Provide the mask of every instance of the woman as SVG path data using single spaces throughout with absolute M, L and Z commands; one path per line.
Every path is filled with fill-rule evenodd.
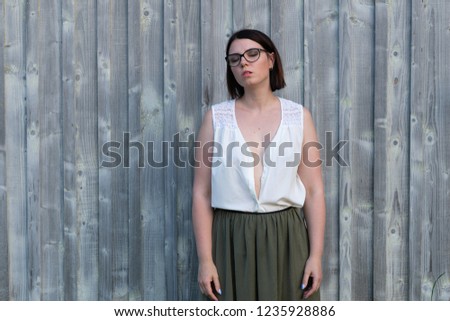
M 199 163 L 195 170 L 193 193 L 193 222 L 199 261 L 198 281 L 201 292 L 212 300 L 280 300 L 319 299 L 319 288 L 322 277 L 321 261 L 323 249 L 325 218 L 325 203 L 317 138 L 310 112 L 294 102 L 276 97 L 272 92 L 285 86 L 282 64 L 278 52 L 270 38 L 260 31 L 245 29 L 237 32 L 230 37 L 226 48 L 227 76 L 228 90 L 232 100 L 215 105 L 206 113 L 198 137 L 202 147 L 196 150 L 196 159 Z

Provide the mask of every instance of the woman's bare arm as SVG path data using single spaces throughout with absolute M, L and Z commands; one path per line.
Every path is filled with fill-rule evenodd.
M 306 189 L 306 197 L 303 209 L 308 228 L 309 239 L 310 243 L 310 254 L 305 267 L 305 271 L 303 279 L 303 286 L 306 286 L 310 277 L 313 279 L 312 287 L 305 292 L 306 298 L 318 290 L 322 279 L 322 268 L 321 264 L 323 249 L 325 226 L 325 219 L 326 215 L 325 202 L 320 155 L 320 149 L 315 128 L 313 122 L 311 113 L 304 107 L 304 130 L 302 156 L 302 161 L 299 167 L 298 173 Z
M 217 300 L 215 293 L 221 293 L 217 271 L 212 258 L 212 230 L 213 212 L 211 206 L 211 161 L 208 156 L 208 150 L 204 147 L 209 145 L 213 140 L 212 111 L 208 110 L 204 118 L 197 140 L 200 144 L 195 153 L 196 165 L 194 173 L 193 196 L 192 213 L 193 225 L 199 262 L 198 281 L 201 291 L 213 300 Z M 211 285 L 213 284 L 215 289 Z

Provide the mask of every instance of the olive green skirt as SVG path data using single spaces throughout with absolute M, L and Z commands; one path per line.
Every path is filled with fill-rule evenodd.
M 309 241 L 306 227 L 301 209 L 289 208 L 284 210 L 270 213 L 252 213 L 240 212 L 218 209 L 214 209 L 213 230 L 213 258 L 217 268 L 222 291 L 222 295 L 218 296 L 219 300 L 259 300 L 263 301 L 280 300 L 303 300 L 303 292 L 301 288 L 304 269 L 306 261 L 309 256 Z M 307 300 L 319 300 L 321 295 L 317 292 Z

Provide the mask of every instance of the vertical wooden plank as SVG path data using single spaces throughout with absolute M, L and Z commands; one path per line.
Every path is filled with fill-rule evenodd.
M 78 261 L 77 300 L 97 300 L 99 276 L 98 265 L 98 194 L 98 112 L 97 98 L 96 23 L 97 12 L 96 3 L 92 1 L 74 2 L 74 42 L 74 69 L 75 81 L 74 85 L 75 123 L 76 134 L 75 143 L 76 199 L 77 206 L 76 211 L 78 243 Z
M 304 104 L 311 109 L 318 134 L 319 140 L 323 148 L 321 154 L 325 191 L 327 215 L 324 253 L 323 258 L 323 280 L 321 290 L 321 297 L 326 300 L 339 300 L 339 200 L 340 196 L 339 187 L 339 168 L 345 166 L 349 159 L 330 159 L 331 149 L 336 148 L 340 156 L 348 146 L 344 145 L 341 149 L 337 148 L 339 137 L 339 79 L 339 7 L 337 1 L 333 0 L 326 1 L 305 1 L 305 26 L 305 57 L 304 74 L 305 82 L 304 86 L 305 90 Z M 292 36 L 288 35 L 288 42 Z
M 165 59 L 164 80 L 164 134 L 165 140 L 171 142 L 171 149 L 169 155 L 169 164 L 165 173 L 166 186 L 165 191 L 165 246 L 167 299 L 172 301 L 175 297 L 187 298 L 189 292 L 196 282 L 195 274 L 192 268 L 194 243 L 190 218 L 191 206 L 192 169 L 187 162 L 192 152 L 192 146 L 182 147 L 189 139 L 198 125 L 198 107 L 201 103 L 201 96 L 200 89 L 196 89 L 195 85 L 200 83 L 201 70 L 199 66 L 200 62 L 200 7 L 198 1 L 170 2 L 165 2 L 164 13 L 165 29 L 164 38 L 164 55 Z
M 373 228 L 373 135 L 374 39 L 374 5 L 372 1 L 356 1 L 340 0 L 339 34 L 340 48 L 340 84 L 339 99 L 340 139 L 349 141 L 349 147 L 342 152 L 343 157 L 349 161 L 350 167 L 340 167 L 340 296 L 341 300 L 372 300 L 373 286 Z
M 203 115 L 212 104 L 228 99 L 226 80 L 226 64 L 225 60 L 226 52 L 226 44 L 233 31 L 232 18 L 232 0 L 228 0 L 224 1 L 220 0 L 201 0 L 201 46 L 202 92 L 203 94 L 201 107 Z M 199 116 L 198 112 L 195 113 Z
M 41 135 L 40 130 L 41 126 L 40 119 L 40 87 L 39 83 L 40 75 L 40 44 L 43 39 L 41 35 L 44 31 L 40 29 L 40 20 L 45 19 L 40 13 L 40 5 L 38 1 L 28 2 L 26 10 L 26 31 L 27 35 L 35 34 L 33 37 L 26 36 L 26 99 L 27 103 L 26 116 L 26 134 L 27 149 L 25 155 L 26 159 L 27 191 L 27 224 L 28 236 L 27 240 L 28 250 L 27 254 L 28 260 L 27 262 L 29 291 L 29 300 L 40 300 L 42 292 L 41 285 L 41 232 L 40 205 L 41 201 L 40 196 L 41 179 L 40 160 L 40 139 Z M 45 69 L 44 65 L 41 69 Z
M 435 94 L 436 98 L 436 139 L 431 142 L 429 137 L 427 137 L 427 143 L 437 144 L 437 152 L 430 156 L 430 160 L 436 164 L 436 168 L 431 170 L 436 172 L 436 201 L 433 221 L 436 227 L 433 234 L 432 246 L 433 276 L 434 282 L 444 272 L 444 276 L 437 285 L 436 294 L 432 299 L 437 300 L 450 301 L 450 214 L 450 182 L 449 178 L 450 164 L 450 148 L 448 144 L 448 137 L 450 137 L 450 93 L 449 89 L 450 79 L 450 3 L 447 1 L 431 1 L 436 14 L 436 32 L 435 36 L 436 56 L 436 63 L 434 67 L 435 72 L 436 84 Z
M 130 174 L 130 184 L 141 182 L 138 189 L 134 189 L 139 197 L 140 207 L 138 212 L 131 212 L 130 234 L 136 232 L 140 239 L 134 238 L 130 240 L 130 246 L 135 243 L 139 251 L 140 259 L 136 262 L 141 270 L 133 272 L 136 282 L 141 282 L 139 292 L 134 284 L 133 295 L 140 296 L 145 300 L 166 300 L 166 273 L 164 227 L 165 180 L 164 175 L 165 170 L 164 163 L 165 156 L 162 145 L 164 140 L 165 108 L 163 100 L 164 91 L 163 84 L 164 67 L 165 63 L 163 55 L 164 49 L 164 1 L 141 1 L 139 7 L 132 8 L 135 13 L 132 19 L 130 10 L 130 27 L 133 20 L 137 20 L 140 24 L 133 24 L 129 38 L 131 46 L 135 45 L 136 51 L 130 49 L 129 72 L 130 83 L 129 120 L 130 131 L 133 137 L 140 138 L 146 145 L 148 156 L 146 166 L 138 172 L 134 172 L 132 167 Z M 135 257 L 134 250 L 130 250 L 130 259 Z M 137 164 L 136 159 L 131 164 Z
M 114 38 L 115 34 L 110 34 L 110 23 L 114 24 L 114 19 L 110 19 L 114 14 L 109 1 L 103 1 L 97 1 L 97 39 L 98 107 L 98 131 L 99 147 L 112 141 L 112 136 L 115 132 L 114 116 L 117 116 L 115 106 L 116 102 L 111 91 L 111 80 L 114 66 L 111 61 L 111 43 L 114 43 Z M 113 207 L 113 189 L 118 188 L 112 183 L 113 178 L 118 172 L 118 167 L 112 168 L 100 166 L 99 171 L 99 263 L 99 300 L 112 300 L 113 295 L 112 284 L 112 259 L 115 248 L 112 240 L 113 228 Z M 101 154 L 99 157 L 103 158 Z
M 27 225 L 26 216 L 27 212 L 26 205 L 26 161 L 25 157 L 26 143 L 26 104 L 25 97 L 26 93 L 25 78 L 25 46 L 24 29 L 26 5 L 24 1 L 13 0 L 4 2 L 4 80 L 5 88 L 4 98 L 5 112 L 6 181 L 8 190 L 7 202 L 7 216 L 9 272 L 9 300 L 28 300 L 27 267 Z
M 191 215 L 192 201 L 193 166 L 192 162 L 194 149 L 193 143 L 195 130 L 200 126 L 201 114 L 200 108 L 202 95 L 201 86 L 201 12 L 200 1 L 192 0 L 188 1 L 177 2 L 176 13 L 177 18 L 175 38 L 172 37 L 175 51 L 173 59 L 176 63 L 172 65 L 175 78 L 175 88 L 171 88 L 172 83 L 165 83 L 166 92 L 172 89 L 176 98 L 174 106 L 170 109 L 171 115 L 169 119 L 175 119 L 174 124 L 167 126 L 168 139 L 174 141 L 173 149 L 174 163 L 169 165 L 168 175 L 171 176 L 171 168 L 175 176 L 176 185 L 175 212 L 167 214 L 174 216 L 174 222 L 177 227 L 175 236 L 176 260 L 176 292 L 169 294 L 168 299 L 187 300 L 198 291 L 197 270 L 194 263 L 197 259 L 195 252 L 195 242 L 193 233 Z M 167 233 L 165 242 L 171 235 Z
M 448 20 L 450 12 L 449 2 L 437 1 L 413 2 L 412 13 L 411 100 L 411 152 L 410 207 L 410 279 L 416 281 L 410 283 L 410 300 L 430 300 L 433 284 L 441 273 L 449 273 L 450 249 L 448 232 L 449 222 L 449 192 L 448 171 L 450 160 L 448 143 L 450 118 L 448 114 L 450 97 L 448 86 L 450 82 L 449 62 L 450 38 Z M 449 300 L 448 275 L 443 279 L 448 289 L 437 287 L 437 294 L 432 298 Z
M 97 3 L 97 11 L 98 31 L 97 36 L 98 86 L 98 126 L 99 146 L 112 141 L 122 141 L 128 126 L 127 77 L 123 76 L 127 74 L 127 2 L 122 0 L 113 2 L 102 0 Z M 105 167 L 100 167 L 99 174 L 99 300 L 123 300 L 128 298 L 128 170 L 123 163 L 113 168 Z M 99 157 L 103 157 L 101 150 Z
M 143 255 L 141 239 L 142 235 L 141 230 L 140 191 L 140 178 L 139 173 L 140 169 L 133 162 L 133 167 L 128 168 L 128 178 L 129 200 L 128 206 L 129 216 L 128 263 L 128 298 L 131 300 L 142 300 L 142 296 L 144 280 L 142 273 L 142 259 Z M 128 121 L 129 127 L 128 129 L 132 137 L 139 137 L 140 129 L 140 119 L 139 114 L 140 108 L 141 82 L 141 36 L 140 31 L 141 21 L 143 16 L 140 9 L 141 5 L 141 1 L 128 1 L 128 5 L 127 9 L 128 13 L 127 35 L 128 39 L 128 65 L 127 69 L 128 83 Z
M 38 49 L 39 55 L 38 65 L 39 69 L 39 97 L 38 101 L 39 113 L 38 121 L 40 126 L 39 135 L 39 206 L 40 251 L 41 277 L 41 300 L 61 300 L 63 296 L 63 239 L 62 194 L 63 186 L 61 161 L 62 147 L 61 100 L 61 85 L 60 81 L 61 75 L 60 61 L 61 49 L 61 31 L 60 18 L 61 10 L 59 1 L 44 1 L 39 4 L 39 45 Z
M 307 64 L 304 60 L 304 51 L 308 46 L 306 37 L 304 40 L 304 7 L 310 2 L 302 0 L 284 0 L 280 1 L 272 1 L 270 10 L 271 32 L 270 30 L 271 38 L 277 47 L 281 57 L 283 65 L 286 87 L 275 94 L 300 103 L 304 103 L 304 79 L 303 66 Z
M 7 300 L 9 291 L 8 282 L 8 269 L 9 261 L 8 254 L 7 219 L 7 197 L 6 174 L 6 164 L 5 135 L 5 104 L 1 102 L 0 107 L 0 256 L 3 258 L 0 262 L 0 300 Z M 0 5 L 0 17 L 2 17 L 2 22 L 0 22 L 0 70 L 4 71 L 4 57 L 5 37 L 4 39 L 5 28 L 4 24 L 6 19 L 5 18 L 4 6 Z M 4 72 L 2 72 L 0 76 L 0 101 L 5 103 L 5 91 Z
M 75 151 L 77 131 L 76 125 L 75 94 L 75 71 L 76 67 L 74 63 L 75 55 L 75 6 L 73 1 L 62 1 L 62 88 L 63 138 L 64 190 L 63 194 L 64 224 L 64 300 L 77 300 L 78 296 L 78 270 L 79 262 L 78 239 L 77 212 L 77 196 L 78 190 L 76 180 L 77 175 L 76 170 L 76 155 Z
M 409 229 L 408 225 L 409 205 L 409 124 L 407 120 L 410 112 L 409 90 L 410 80 L 410 20 L 411 8 L 408 2 L 392 2 L 381 0 L 375 3 L 376 13 L 375 94 L 375 108 L 374 115 L 375 119 L 374 180 L 374 239 L 377 243 L 374 247 L 374 300 L 406 300 L 408 296 L 408 269 Z
M 177 68 L 181 67 L 180 49 L 177 45 L 179 40 L 177 32 L 186 24 L 190 22 L 182 20 L 182 12 L 179 11 L 179 2 L 173 1 L 164 2 L 164 125 L 163 129 L 164 135 L 164 141 L 172 141 L 172 137 L 177 131 L 178 126 L 177 121 L 177 84 Z M 176 169 L 174 165 L 174 154 L 169 152 L 168 165 L 165 171 L 165 192 L 164 215 L 163 223 L 164 221 L 165 259 L 165 281 L 166 299 L 173 298 L 177 290 L 176 277 L 176 243 L 177 227 L 176 220 L 177 216 L 176 191 L 177 182 Z
M 265 33 L 270 36 L 270 0 L 233 0 L 233 31 L 237 31 L 244 28 L 255 29 L 259 30 Z

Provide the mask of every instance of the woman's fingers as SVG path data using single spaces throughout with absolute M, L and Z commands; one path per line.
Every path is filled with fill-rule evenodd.
M 208 297 L 213 300 L 218 301 L 217 295 L 222 295 L 222 291 L 220 285 L 218 274 L 215 265 L 211 262 L 204 264 L 199 265 L 199 274 L 198 281 L 201 292 Z
M 219 301 L 218 300 L 213 291 L 212 284 L 212 282 L 210 281 L 206 281 L 201 283 L 203 284 L 200 286 L 202 293 L 211 299 L 215 301 Z
M 302 290 L 304 290 L 304 298 L 306 299 L 314 293 L 319 289 L 322 277 L 321 264 L 320 260 L 308 259 L 306 263 L 303 277 L 302 282 Z
M 213 282 L 216 293 L 219 293 L 217 294 L 222 295 L 222 291 L 220 285 L 219 279 L 217 275 L 216 274 L 213 278 Z
M 306 285 L 304 289 L 304 298 L 306 299 L 317 291 L 319 290 L 321 282 L 321 278 L 312 276 L 310 276 Z

